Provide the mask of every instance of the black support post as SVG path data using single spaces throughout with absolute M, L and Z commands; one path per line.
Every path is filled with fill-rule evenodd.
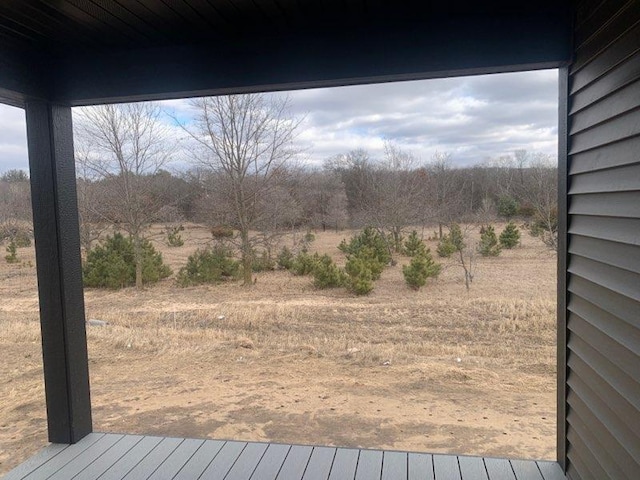
M 79 233 L 71 109 L 41 101 L 26 102 L 26 115 L 37 270 L 49 439 L 52 443 L 75 443 L 92 431 L 91 410 Z
M 557 290 L 557 461 L 566 473 L 567 435 L 567 323 L 568 287 L 567 277 L 568 259 L 568 157 L 569 73 L 568 67 L 564 67 L 559 70 L 559 111 L 558 134 L 558 237 Z

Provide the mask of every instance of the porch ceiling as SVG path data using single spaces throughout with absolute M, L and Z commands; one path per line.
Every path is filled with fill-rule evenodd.
M 73 105 L 117 100 L 163 98 L 246 89 L 271 89 L 375 81 L 556 66 L 569 60 L 570 43 L 569 0 L 540 0 L 535 2 L 451 0 L 447 1 L 404 0 L 260 0 L 185 0 L 168 2 L 160 0 L 9 0 L 0 2 L 0 101 L 20 105 L 29 97 L 37 97 Z

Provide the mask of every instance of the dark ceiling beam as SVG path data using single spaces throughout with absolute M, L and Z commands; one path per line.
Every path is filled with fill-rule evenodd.
M 492 15 L 433 18 L 428 22 L 379 25 L 362 28 L 299 32 L 287 35 L 254 37 L 194 46 L 113 51 L 93 54 L 69 54 L 55 61 L 61 68 L 54 71 L 53 101 L 75 105 L 123 101 L 159 99 L 249 91 L 264 91 L 427 78 L 557 67 L 567 64 L 570 58 L 569 23 L 563 16 L 541 15 Z

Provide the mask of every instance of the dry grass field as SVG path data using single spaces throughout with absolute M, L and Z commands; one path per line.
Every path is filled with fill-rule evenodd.
M 315 290 L 309 277 L 295 277 L 285 271 L 258 273 L 256 284 L 248 289 L 232 283 L 215 286 L 178 288 L 173 277 L 143 291 L 86 291 L 87 317 L 109 321 L 106 327 L 87 327 L 95 430 L 101 431 L 369 447 L 545 459 L 555 459 L 555 258 L 536 240 L 523 233 L 523 245 L 496 258 L 478 258 L 474 283 L 467 293 L 461 269 L 447 259 L 441 276 L 416 293 L 405 286 L 400 268 L 406 259 L 385 270 L 371 295 L 357 298 L 343 290 Z M 0 258 L 0 475 L 46 444 L 46 431 L 34 253 L 28 247 L 17 252 L 25 264 L 9 265 Z M 156 242 L 175 273 L 197 246 L 208 238 L 207 230 L 191 225 L 183 234 L 187 244 L 173 249 Z M 339 264 L 345 260 L 336 247 L 350 232 L 319 232 L 311 250 L 330 253 Z M 434 252 L 436 242 L 427 242 Z

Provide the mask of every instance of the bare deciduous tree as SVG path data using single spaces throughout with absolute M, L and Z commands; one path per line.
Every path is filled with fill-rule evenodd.
M 86 149 L 83 166 L 87 175 L 91 175 L 102 186 L 100 216 L 111 224 L 126 231 L 132 237 L 136 269 L 136 288 L 142 288 L 142 244 L 149 227 L 158 217 L 158 213 L 163 206 L 152 193 L 153 179 L 170 160 L 175 148 L 169 137 L 169 128 L 160 120 L 161 108 L 154 103 L 136 103 L 134 104 L 110 105 L 83 108 L 79 114 L 77 138 L 81 147 Z
M 558 195 L 557 184 L 558 176 L 557 167 L 551 157 L 543 154 L 537 154 L 529 167 L 523 183 L 518 192 L 521 200 L 533 208 L 534 216 L 531 232 L 542 240 L 544 244 L 553 250 L 557 250 L 558 244 L 558 222 L 557 199 Z
M 31 224 L 32 220 L 29 178 L 25 172 L 21 170 L 9 170 L 0 177 L 0 241 L 5 239 L 14 240 L 17 235 L 22 234 L 30 234 L 32 229 Z
M 251 285 L 253 254 L 251 231 L 258 223 L 264 196 L 269 189 L 286 171 L 287 164 L 295 158 L 298 152 L 292 145 L 300 120 L 293 118 L 289 111 L 289 99 L 262 94 L 246 94 L 195 99 L 191 103 L 196 110 L 194 122 L 184 128 L 194 142 L 193 156 L 198 165 L 217 175 L 220 185 L 225 188 L 233 224 L 239 231 L 244 281 L 244 285 Z
M 430 213 L 430 216 L 437 221 L 439 229 L 438 234 L 441 239 L 443 235 L 443 226 L 449 224 L 454 221 L 458 221 L 462 213 L 462 206 L 465 198 L 461 195 L 461 187 L 460 182 L 457 182 L 456 173 L 452 166 L 451 154 L 444 152 L 436 152 L 432 160 L 426 167 L 428 174 L 429 185 L 428 198 L 425 208 L 425 213 Z
M 401 249 L 403 230 L 419 221 L 420 215 L 422 191 L 426 177 L 426 172 L 417 168 L 417 163 L 414 157 L 410 153 L 403 151 L 393 143 L 387 142 L 385 146 L 385 156 L 383 161 L 377 164 L 372 168 L 368 186 L 369 193 L 363 209 L 363 213 L 369 225 L 374 226 L 380 231 L 390 235 L 392 248 L 398 253 Z

